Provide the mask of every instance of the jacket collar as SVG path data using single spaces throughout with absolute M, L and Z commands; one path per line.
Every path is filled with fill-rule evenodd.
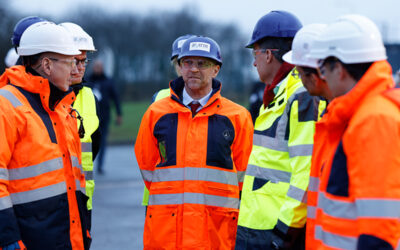
M 66 92 L 61 91 L 46 79 L 39 75 L 37 72 L 30 68 L 26 68 L 23 66 L 12 66 L 14 67 L 7 68 L 3 74 L 0 78 L 0 87 L 10 84 L 14 85 L 32 93 L 39 94 L 42 98 L 42 103 L 53 111 L 57 104 L 63 100 L 66 100 L 66 104 L 72 104 L 74 99 L 74 94 L 69 98 L 64 98 L 70 95 L 72 91 L 71 89 Z
M 394 82 L 392 76 L 392 72 L 391 67 L 388 62 L 385 60 L 373 63 L 360 80 L 348 93 L 342 96 L 336 98 L 332 100 L 328 106 L 327 110 L 327 114 L 330 118 L 329 119 L 330 123 L 339 124 L 347 124 L 351 117 L 361 104 L 367 97 L 379 94 L 388 89 L 394 87 Z

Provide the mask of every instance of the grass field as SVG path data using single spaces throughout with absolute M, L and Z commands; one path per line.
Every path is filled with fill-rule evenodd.
M 133 143 L 136 137 L 140 124 L 143 115 L 146 110 L 151 103 L 148 101 L 143 101 L 141 102 L 126 102 L 122 103 L 123 121 L 122 125 L 118 126 L 115 123 L 115 113 L 113 113 L 113 121 L 110 127 L 109 137 L 108 138 L 108 142 L 113 144 L 128 143 Z

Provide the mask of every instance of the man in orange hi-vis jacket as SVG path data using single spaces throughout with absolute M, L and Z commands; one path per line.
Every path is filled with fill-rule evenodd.
M 319 74 L 327 83 L 334 98 L 328 106 L 326 113 L 316 125 L 316 129 L 312 165 L 312 169 L 318 170 L 319 175 L 313 180 L 313 188 L 317 190 L 318 200 L 315 209 L 308 211 L 308 220 L 313 220 L 315 224 L 307 222 L 306 249 L 395 249 L 399 246 L 400 230 L 400 108 L 386 93 L 397 94 L 390 90 L 394 85 L 391 68 L 386 59 L 386 53 L 379 30 L 373 22 L 365 17 L 357 15 L 346 15 L 338 18 L 321 33 L 311 46 L 309 57 L 318 59 Z
M 90 236 L 87 230 L 87 213 L 85 189 L 85 178 L 81 163 L 81 150 L 77 126 L 77 113 L 70 108 L 76 96 L 70 91 L 71 75 L 77 71 L 74 56 L 80 54 L 68 32 L 63 28 L 51 22 L 38 22 L 28 27 L 23 33 L 17 51 L 24 65 L 9 67 L 0 78 L 0 223 L 0 250 L 27 249 L 31 250 L 54 249 L 72 249 L 77 250 L 90 249 Z
M 153 103 L 144 115 L 137 138 L 135 148 L 136 157 L 146 186 L 150 191 L 149 201 L 144 230 L 144 249 L 234 249 L 239 205 L 239 194 L 251 149 L 253 128 L 250 114 L 245 108 L 228 100 L 220 95 L 221 83 L 215 79 L 222 64 L 222 60 L 218 44 L 212 39 L 205 37 L 193 37 L 184 42 L 178 59 L 181 69 L 182 76 L 170 82 L 171 96 Z

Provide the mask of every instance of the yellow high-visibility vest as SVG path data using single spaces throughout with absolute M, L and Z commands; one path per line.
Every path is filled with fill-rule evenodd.
M 82 158 L 82 166 L 84 171 L 86 183 L 86 193 L 89 198 L 87 206 L 90 211 L 92 208 L 92 199 L 95 185 L 93 175 L 92 141 L 91 136 L 98 128 L 99 126 L 99 119 L 96 112 L 96 104 L 94 95 L 91 89 L 87 87 L 83 87 L 79 92 L 73 105 L 73 108 L 77 110 L 83 119 L 83 123 L 85 131 L 84 138 L 81 138 Z M 80 125 L 80 121 L 78 119 L 78 129 Z
M 288 227 L 299 228 L 304 227 L 306 219 L 306 197 L 309 180 L 315 123 L 320 117 L 326 106 L 326 102 L 318 97 L 312 97 L 306 90 L 299 79 L 292 72 L 279 84 L 278 90 L 272 102 L 266 107 L 262 106 L 258 117 L 255 122 L 255 126 L 252 151 L 247 168 L 243 186 L 238 225 L 247 228 L 246 230 L 270 230 L 283 225 L 282 232 L 286 231 Z M 239 226 L 238 233 L 241 230 Z

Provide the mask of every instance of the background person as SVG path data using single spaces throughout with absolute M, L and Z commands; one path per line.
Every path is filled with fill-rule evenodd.
M 294 38 L 292 46 L 292 50 L 288 52 L 283 56 L 283 60 L 291 64 L 295 65 L 304 86 L 307 90 L 312 96 L 320 96 L 328 100 L 332 100 L 333 98 L 332 94 L 325 80 L 321 79 L 318 73 L 317 68 L 317 60 L 309 58 L 309 54 L 312 44 L 319 34 L 326 28 L 326 24 L 310 24 L 301 28 L 296 34 Z
M 249 112 L 244 108 L 228 100 L 220 95 L 221 83 L 215 79 L 219 72 L 222 62 L 220 48 L 215 41 L 207 37 L 192 37 L 185 41 L 178 58 L 182 76 L 170 82 L 171 96 L 155 102 L 149 107 L 143 117 L 135 145 L 135 154 L 146 186 L 150 192 L 149 203 L 146 216 L 143 239 L 144 249 L 162 248 L 167 249 L 234 249 L 239 201 L 239 194 L 242 184 L 243 176 L 251 149 L 252 122 Z
M 309 57 L 310 52 L 312 45 L 317 37 L 323 32 L 327 25 L 325 24 L 311 24 L 303 27 L 295 35 L 292 46 L 292 50 L 285 54 L 282 58 L 287 62 L 296 65 L 303 84 L 309 93 L 314 96 L 321 96 L 328 100 L 332 100 L 333 98 L 332 94 L 325 80 L 321 79 L 316 68 L 317 68 L 317 60 Z M 318 180 L 320 173 L 320 169 L 316 168 L 315 161 L 315 157 L 312 157 L 312 161 L 310 173 L 310 178 L 307 193 L 307 234 L 306 238 L 308 238 L 307 242 L 306 249 L 310 249 L 311 241 L 309 234 L 314 235 L 314 230 L 310 230 L 314 227 L 318 198 Z M 322 140 L 326 140 L 326 138 L 322 137 L 315 133 L 314 139 L 314 143 Z M 326 111 L 325 109 L 322 113 L 323 115 Z
M 87 204 L 89 212 L 90 221 L 91 222 L 92 200 L 95 186 L 93 171 L 93 162 L 99 150 L 101 138 L 99 124 L 97 101 L 91 89 L 84 85 L 83 79 L 88 61 L 87 53 L 96 51 L 92 37 L 87 34 L 79 25 L 70 22 L 60 23 L 59 25 L 65 28 L 73 37 L 75 45 L 81 52 L 81 54 L 75 56 L 77 64 L 77 71 L 72 74 L 72 88 L 76 96 L 76 98 L 73 104 L 73 108 L 77 110 L 84 121 L 78 121 L 78 129 L 83 130 L 84 132 L 84 136 L 80 138 L 82 151 L 82 165 L 86 181 L 86 194 L 89 198 Z M 89 229 L 91 229 L 91 224 L 90 222 Z
M 122 122 L 122 111 L 118 94 L 113 80 L 105 75 L 102 61 L 98 60 L 94 62 L 92 75 L 91 75 L 87 84 L 92 90 L 97 99 L 99 103 L 100 125 L 101 138 L 100 149 L 98 155 L 98 161 L 97 168 L 99 175 L 104 173 L 103 165 L 105 152 L 107 145 L 107 140 L 109 129 L 109 125 L 111 117 L 111 101 L 114 103 L 117 115 L 116 116 L 116 124 L 121 126 Z

